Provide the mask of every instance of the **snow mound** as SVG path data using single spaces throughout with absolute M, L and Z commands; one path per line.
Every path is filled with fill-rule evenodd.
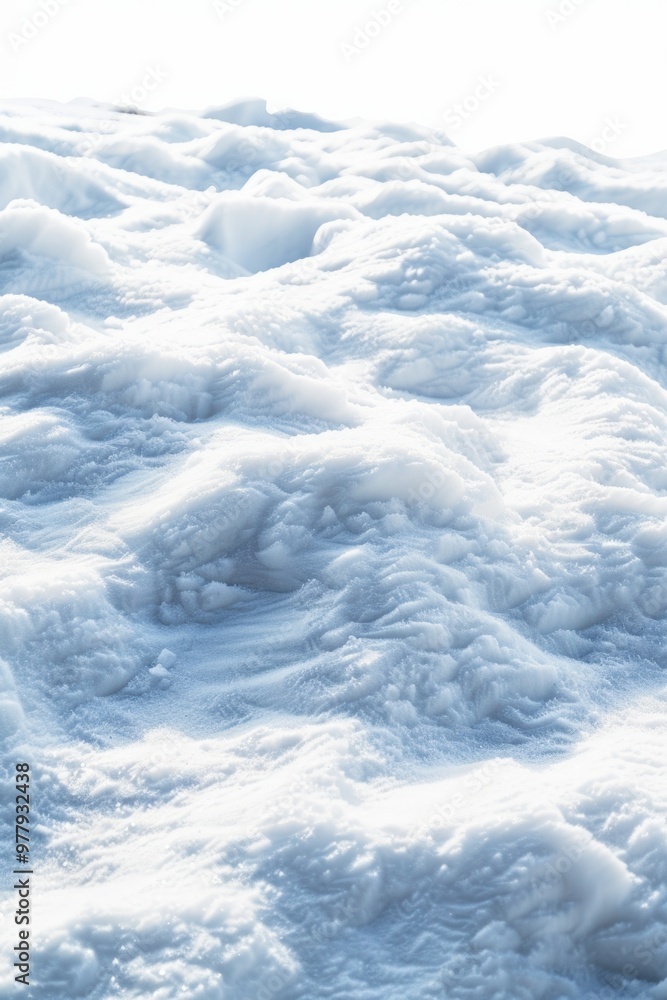
M 206 210 L 194 234 L 210 246 L 218 250 L 228 259 L 250 273 L 271 269 L 307 256 L 311 253 L 315 236 L 322 224 L 336 220 L 360 218 L 360 214 L 344 204 L 335 204 L 330 201 L 297 201 L 281 197 L 244 196 L 243 192 L 220 195 Z
M 47 208 L 30 199 L 14 199 L 0 214 L 0 253 L 7 256 L 17 252 L 26 252 L 36 256 L 57 260 L 99 277 L 107 276 L 110 271 L 110 261 L 104 249 L 93 241 L 84 227 L 56 210 Z

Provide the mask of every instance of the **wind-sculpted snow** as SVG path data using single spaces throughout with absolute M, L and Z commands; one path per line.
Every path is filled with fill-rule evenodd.
M 0 108 L 0 482 L 2 538 L 0 713 L 6 760 L 29 759 L 35 771 L 35 865 L 40 874 L 32 958 L 34 982 L 50 1000 L 129 998 L 216 1000 L 432 1000 L 557 1000 L 608 997 L 667 998 L 667 838 L 664 779 L 667 570 L 667 235 L 665 158 L 619 162 L 558 138 L 468 155 L 439 133 L 407 125 L 325 122 L 312 115 L 268 112 L 262 101 L 189 113 L 137 114 L 95 106 L 15 103 Z M 1 954 L 3 988 L 12 986 L 11 950 Z

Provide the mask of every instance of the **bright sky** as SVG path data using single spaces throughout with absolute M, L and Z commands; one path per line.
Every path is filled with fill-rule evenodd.
M 47 97 L 65 101 L 81 96 L 155 110 L 167 106 L 197 109 L 255 95 L 267 98 L 271 110 L 289 106 L 330 117 L 411 120 L 444 129 L 454 141 L 469 149 L 542 136 L 567 135 L 615 157 L 667 150 L 667 118 L 663 106 L 667 69 L 665 53 L 667 6 L 663 0 L 303 0 L 65 0 L 2 0 L 0 7 L 0 97 Z

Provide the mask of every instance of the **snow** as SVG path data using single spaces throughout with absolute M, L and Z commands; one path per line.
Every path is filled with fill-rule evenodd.
M 428 1000 L 560 1000 L 599 997 L 667 998 L 667 836 L 664 780 L 667 451 L 665 159 L 614 160 L 561 138 L 467 154 L 439 132 L 392 123 L 330 122 L 294 111 L 271 115 L 261 100 L 196 113 L 133 114 L 99 105 L 14 101 L 0 105 L 0 514 L 2 529 L 0 716 L 4 761 L 30 760 L 35 774 L 33 983 L 50 1000 L 130 998 L 217 1000 Z M 12 990 L 11 944 L 0 953 L 0 985 Z M 5 777 L 2 814 L 9 839 L 12 801 Z

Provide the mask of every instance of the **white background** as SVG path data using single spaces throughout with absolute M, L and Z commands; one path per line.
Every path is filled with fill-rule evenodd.
M 156 0 L 3 0 L 0 12 L 0 97 L 47 97 L 65 101 L 82 96 L 108 102 L 133 103 L 150 110 L 170 106 L 197 109 L 249 96 L 266 97 L 272 110 L 289 106 L 335 118 L 363 117 L 415 121 L 444 129 L 455 142 L 472 149 L 504 142 L 561 134 L 600 147 L 610 156 L 637 155 L 667 149 L 667 120 L 663 108 L 666 69 L 664 0 L 404 0 L 385 26 L 378 28 L 373 14 L 387 9 L 390 0 L 191 0 L 187 3 Z M 474 96 L 481 77 L 492 81 L 492 93 L 480 100 Z M 160 82 L 142 85 L 150 69 Z M 467 118 L 451 110 L 463 103 Z

